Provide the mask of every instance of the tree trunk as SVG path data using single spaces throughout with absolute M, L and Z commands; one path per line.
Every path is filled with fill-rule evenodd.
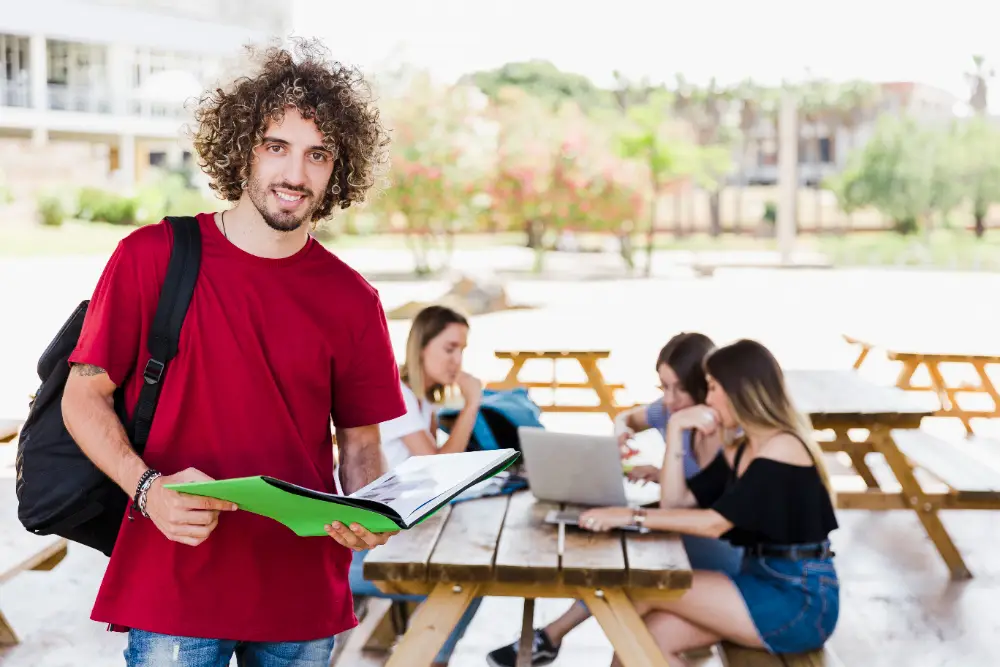
M 814 148 L 816 188 L 816 200 L 815 225 L 817 235 L 821 231 L 823 215 L 822 210 L 822 171 L 821 138 L 819 134 L 819 127 L 818 123 L 814 127 Z
M 721 191 L 717 189 L 710 193 L 709 198 L 710 224 L 710 235 L 714 238 L 720 237 L 722 231 L 721 220 Z
M 654 188 L 650 209 L 650 216 L 646 240 L 646 255 L 645 276 L 649 278 L 652 274 L 652 268 L 655 233 L 658 216 L 658 205 L 660 194 L 658 188 Z
M 679 187 L 673 194 L 674 202 L 674 214 L 675 218 L 674 225 L 674 230 L 675 238 L 680 239 L 684 234 L 684 230 L 683 217 L 684 213 L 683 206 L 684 202 L 683 197 L 683 189 Z
M 455 233 L 453 225 L 453 222 L 449 222 L 446 228 L 445 235 L 445 256 L 441 267 L 446 270 L 450 270 L 454 252 L 455 242 Z
M 749 160 L 749 154 L 750 142 L 744 139 L 742 145 L 739 166 L 739 185 L 734 204 L 734 231 L 741 234 L 743 230 L 743 204 L 745 191 L 748 186 L 747 179 L 747 168 Z
M 414 260 L 414 270 L 416 275 L 421 276 L 428 275 L 431 271 L 428 262 L 428 254 L 426 244 L 426 234 L 411 229 L 406 234 L 406 238 L 410 247 Z
M 975 219 L 975 235 L 977 239 L 983 238 L 985 231 L 985 211 L 981 210 L 977 207 L 974 215 Z
M 531 249 L 539 249 L 544 240 L 544 228 L 539 221 L 534 219 L 525 221 L 525 227 L 527 235 L 527 247 Z
M 635 268 L 634 253 L 631 230 L 621 232 L 618 236 L 620 255 L 625 263 L 629 274 L 633 273 Z

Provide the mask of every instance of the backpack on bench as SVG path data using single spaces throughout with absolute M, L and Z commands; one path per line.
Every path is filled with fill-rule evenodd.
M 93 548 L 110 556 L 131 497 L 94 465 L 69 434 L 64 424 L 61 403 L 70 368 L 68 360 L 77 345 L 89 304 L 89 299 L 79 304 L 40 357 L 37 370 L 41 383 L 30 403 L 29 413 L 21 430 L 16 459 L 16 492 L 19 520 L 27 530 L 40 535 L 56 535 Z M 194 217 L 167 217 L 173 231 L 173 245 L 153 324 L 147 342 L 151 358 L 142 371 L 144 379 L 132 421 L 127 419 L 124 402 L 125 382 L 114 393 L 115 411 L 124 426 L 135 451 L 141 455 L 147 442 L 156 405 L 169 362 L 177 353 L 181 328 L 195 287 L 201 260 L 201 241 L 199 223 Z

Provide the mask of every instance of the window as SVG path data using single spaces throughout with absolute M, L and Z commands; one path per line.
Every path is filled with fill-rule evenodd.
M 64 85 L 68 83 L 69 63 L 69 43 L 56 40 L 47 40 L 48 75 L 47 82 L 50 84 L 60 84 Z

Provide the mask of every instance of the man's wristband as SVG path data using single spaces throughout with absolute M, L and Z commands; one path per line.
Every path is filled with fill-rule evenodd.
M 141 476 L 136 488 L 129 514 L 129 519 L 132 520 L 131 510 L 138 510 L 144 517 L 148 518 L 145 508 L 146 504 L 146 498 L 148 490 L 155 479 L 161 476 L 161 473 L 153 469 L 148 469 Z

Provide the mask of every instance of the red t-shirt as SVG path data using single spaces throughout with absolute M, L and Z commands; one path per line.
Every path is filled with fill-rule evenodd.
M 398 417 L 405 412 L 384 312 L 377 291 L 357 273 L 311 238 L 301 251 L 286 259 L 263 259 L 240 250 L 222 235 L 210 214 L 200 214 L 203 263 L 182 330 L 178 353 L 168 366 L 144 456 L 145 463 L 167 475 L 191 466 L 216 479 L 264 474 L 317 490 L 335 492 L 330 416 L 338 428 L 370 425 Z M 125 518 L 93 609 L 92 620 L 164 634 L 250 641 L 303 641 L 332 636 L 356 625 L 348 579 L 351 552 L 327 536 L 302 538 L 275 521 L 246 512 L 221 513 L 217 527 L 205 542 L 193 548 L 169 540 L 136 511 L 133 522 Z M 130 415 L 137 399 L 148 354 L 146 343 L 172 246 L 172 229 L 166 221 L 134 231 L 119 244 L 98 281 L 77 348 L 70 360 L 104 367 L 115 384 L 125 383 Z

